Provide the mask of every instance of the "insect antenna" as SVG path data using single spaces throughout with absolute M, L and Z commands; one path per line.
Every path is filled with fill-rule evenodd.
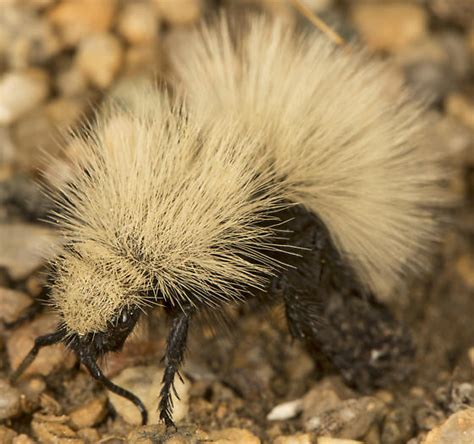
M 146 425 L 148 420 L 148 414 L 146 409 L 144 405 L 140 399 L 132 393 L 118 386 L 113 383 L 107 378 L 105 376 L 95 361 L 91 357 L 87 356 L 81 356 L 81 362 L 86 366 L 90 373 L 92 377 L 100 382 L 110 391 L 120 396 L 129 400 L 137 407 L 140 412 L 142 420 L 142 425 Z

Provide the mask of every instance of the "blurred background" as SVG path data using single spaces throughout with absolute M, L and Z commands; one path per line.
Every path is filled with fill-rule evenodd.
M 418 349 L 414 373 L 401 384 L 366 393 L 352 392 L 332 370 L 316 364 L 302 345 L 290 342 L 283 317 L 276 313 L 272 322 L 258 313 L 246 314 L 238 324 L 238 339 L 216 339 L 209 330 L 199 334 L 184 371 L 188 378 L 177 408 L 185 422 L 174 442 L 169 440 L 160 426 L 135 431 L 135 412 L 118 400 L 109 400 L 105 391 L 83 372 L 74 371 L 74 360 L 60 346 L 41 354 L 19 388 L 10 387 L 5 378 L 31 346 L 34 337 L 54 327 L 55 318 L 47 312 L 10 330 L 0 323 L 0 425 L 0 443 L 53 443 L 125 442 L 154 442 L 193 443 L 202 438 L 221 443 L 317 443 L 320 435 L 360 440 L 369 444 L 473 443 L 474 435 L 474 0 L 302 0 L 296 2 L 319 16 L 349 42 L 356 42 L 378 57 L 392 62 L 400 79 L 429 104 L 429 113 L 436 117 L 431 138 L 433 153 L 443 152 L 455 173 L 446 183 L 457 199 L 457 205 L 449 210 L 449 222 L 438 247 L 433 273 L 409 284 L 410 291 L 390 307 L 411 331 Z M 68 173 L 67 165 L 45 162 L 45 154 L 61 158 L 61 149 L 68 149 L 67 130 L 81 127 L 106 96 L 144 77 L 163 79 L 170 75 L 167 57 L 176 42 L 196 23 L 222 9 L 237 15 L 250 10 L 279 16 L 302 27 L 321 32 L 288 0 L 0 0 L 0 319 L 14 323 L 43 291 L 44 277 L 39 271 L 45 259 L 40 253 L 57 242 L 54 230 L 41 221 L 49 207 L 37 184 Z M 154 404 L 159 388 L 159 360 L 164 344 L 164 327 L 157 313 L 155 329 L 146 330 L 121 354 L 108 360 L 107 373 Z

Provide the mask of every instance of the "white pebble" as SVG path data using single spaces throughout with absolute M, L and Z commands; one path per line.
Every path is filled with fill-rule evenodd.
M 293 418 L 301 412 L 303 408 L 303 399 L 298 399 L 291 401 L 280 404 L 274 407 L 271 411 L 267 416 L 267 420 L 274 421 L 281 420 L 285 420 Z

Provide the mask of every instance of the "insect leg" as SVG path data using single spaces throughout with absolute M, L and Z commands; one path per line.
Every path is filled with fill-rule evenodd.
M 177 312 L 173 316 L 172 322 L 167 341 L 167 346 L 164 359 L 165 365 L 165 370 L 162 382 L 163 384 L 160 394 L 161 399 L 159 405 L 160 415 L 160 419 L 164 421 L 167 427 L 175 427 L 172 417 L 173 407 L 172 392 L 178 398 L 174 384 L 174 378 L 176 373 L 181 379 L 179 372 L 179 368 L 183 361 L 186 348 L 188 329 L 192 314 L 191 310 L 184 309 Z
M 65 336 L 65 331 L 61 329 L 57 331 L 43 336 L 36 337 L 34 345 L 30 351 L 23 360 L 19 366 L 10 377 L 11 381 L 14 382 L 18 379 L 34 360 L 38 354 L 41 348 L 61 342 Z

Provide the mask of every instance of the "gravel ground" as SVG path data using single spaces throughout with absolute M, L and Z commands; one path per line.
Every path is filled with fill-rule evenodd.
M 52 180 L 51 167 L 43 164 L 44 152 L 60 158 L 67 128 L 80 126 L 106 95 L 144 76 L 167 77 L 166 54 L 173 50 L 173 42 L 200 18 L 222 6 L 235 11 L 255 7 L 311 27 L 286 1 L 112 0 L 4 0 L 0 2 L 0 319 L 0 402 L 0 443 L 187 443 L 210 442 L 218 443 L 335 444 L 362 442 L 369 444 L 461 444 L 474 442 L 474 10 L 473 0 L 367 1 L 306 0 L 306 4 L 348 39 L 358 39 L 380 58 L 390 59 L 406 82 L 430 104 L 430 113 L 438 117 L 432 129 L 432 150 L 445 153 L 454 173 L 446 185 L 457 197 L 457 205 L 451 209 L 442 238 L 433 252 L 432 272 L 407 284 L 407 291 L 389 307 L 410 332 L 418 351 L 402 380 L 377 389 L 354 390 L 332 369 L 318 351 L 308 352 L 300 343 L 291 342 L 281 307 L 242 306 L 229 312 L 230 325 L 217 326 L 217 333 L 205 321 L 194 327 L 174 413 L 179 432 L 166 431 L 163 425 L 138 426 L 139 414 L 129 403 L 110 395 L 76 364 L 76 360 L 59 345 L 42 351 L 17 385 L 10 385 L 7 378 L 29 349 L 35 336 L 54 329 L 55 316 L 44 310 L 13 327 L 8 328 L 44 296 L 44 251 L 51 256 L 60 242 L 53 229 L 41 222 L 49 207 L 36 182 Z M 123 352 L 109 357 L 104 365 L 108 376 L 141 397 L 149 409 L 153 425 L 158 422 L 155 409 L 162 371 L 160 360 L 165 345 L 166 325 L 164 314 L 157 310 L 127 343 Z M 54 164 L 56 170 L 67 176 L 67 164 Z

